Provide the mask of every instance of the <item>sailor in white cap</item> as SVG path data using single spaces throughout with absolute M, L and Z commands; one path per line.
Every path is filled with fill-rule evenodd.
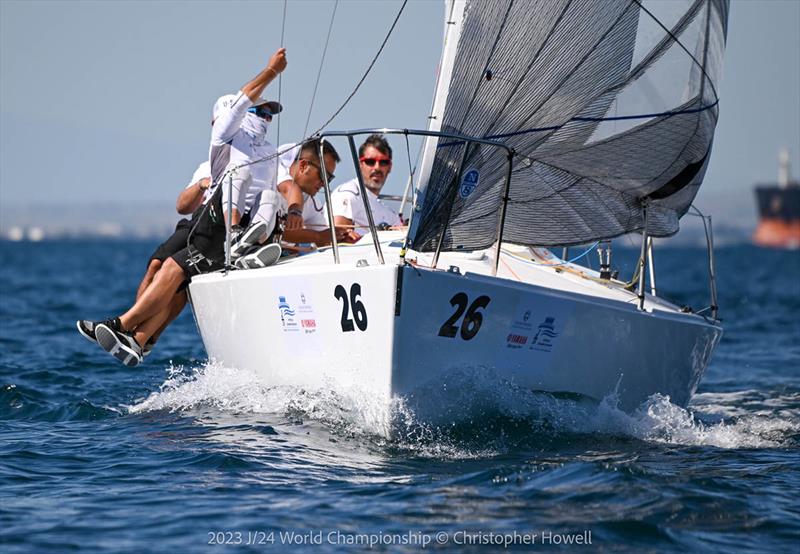
M 276 150 L 267 140 L 267 132 L 273 117 L 282 111 L 282 106 L 277 102 L 264 99 L 261 95 L 265 88 L 286 66 L 285 49 L 281 48 L 270 59 L 268 65 L 236 94 L 223 96 L 214 104 L 213 115 L 214 119 L 209 156 L 213 184 L 222 186 L 222 208 L 234 228 L 234 243 L 230 251 L 234 258 L 245 253 L 249 248 L 265 239 L 275 229 L 280 201 L 276 185 L 276 171 L 279 163 Z M 249 223 L 249 219 L 242 222 L 242 217 L 254 207 L 258 214 L 257 222 L 245 231 L 237 228 L 241 223 Z M 286 191 L 298 208 L 302 209 L 302 192 L 298 190 L 293 192 Z M 290 228 L 300 223 L 293 218 L 289 223 Z
M 143 359 L 142 348 L 156 332 L 160 332 L 170 317 L 170 308 L 176 292 L 184 287 L 192 275 L 221 269 L 224 265 L 225 221 L 221 191 L 217 189 L 205 206 L 194 213 L 187 246 L 166 259 L 153 280 L 125 313 L 101 322 L 81 321 L 79 327 L 91 323 L 91 337 L 100 347 L 128 366 L 137 366 Z M 281 109 L 280 105 L 263 100 L 260 96 L 265 88 L 287 65 L 285 48 L 281 48 L 271 57 L 267 66 L 235 95 L 228 106 L 223 98 L 213 126 L 210 155 L 211 171 L 214 184 L 218 186 L 226 168 L 233 170 L 240 182 L 234 198 L 237 213 L 230 213 L 231 222 L 238 222 L 245 207 L 245 199 L 248 187 L 255 186 L 275 195 L 275 214 L 279 203 L 275 189 L 275 149 L 266 141 L 266 132 L 271 117 Z M 273 251 L 265 251 L 261 261 L 264 266 L 274 262 L 280 254 L 280 246 L 272 243 Z M 298 190 L 297 195 L 302 207 L 302 192 Z M 262 222 L 267 233 L 272 230 Z

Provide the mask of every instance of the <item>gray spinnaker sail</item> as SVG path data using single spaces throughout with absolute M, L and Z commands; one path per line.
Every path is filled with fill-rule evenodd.
M 445 42 L 430 129 L 500 140 L 515 150 L 502 240 L 521 244 L 549 246 L 578 244 L 642 230 L 647 212 L 647 234 L 658 237 L 673 235 L 697 193 L 708 163 L 718 114 L 718 83 L 721 73 L 729 7 L 728 0 L 451 0 L 446 13 Z M 434 251 L 444 228 L 443 250 L 487 248 L 497 240 L 508 162 L 505 149 L 441 138 L 427 141 L 420 174 L 420 187 L 409 233 L 409 246 L 419 251 Z M 466 158 L 459 178 L 462 156 Z

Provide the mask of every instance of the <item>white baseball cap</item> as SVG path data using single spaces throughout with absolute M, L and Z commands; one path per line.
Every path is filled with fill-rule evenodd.
M 221 112 L 230 108 L 234 103 L 239 95 L 232 94 L 228 94 L 222 96 L 217 99 L 213 106 L 212 113 L 212 122 L 217 119 Z
M 216 100 L 212 109 L 212 122 L 217 119 L 223 110 L 229 109 L 233 106 L 240 94 L 228 94 L 220 97 Z M 279 114 L 282 110 L 282 105 L 276 101 L 270 101 L 260 97 L 256 102 L 253 103 L 253 107 L 264 105 L 267 105 L 270 110 L 273 114 Z

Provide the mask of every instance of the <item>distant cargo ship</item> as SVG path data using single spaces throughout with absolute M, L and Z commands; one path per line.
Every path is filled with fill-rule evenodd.
M 759 246 L 777 248 L 796 249 L 800 248 L 800 182 L 791 180 L 790 175 L 788 150 L 783 149 L 780 154 L 780 159 L 778 183 L 758 185 L 755 190 L 759 212 L 759 222 L 752 240 Z

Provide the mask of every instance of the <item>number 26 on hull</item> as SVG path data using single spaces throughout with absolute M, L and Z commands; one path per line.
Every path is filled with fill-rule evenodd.
M 439 329 L 438 336 L 449 338 L 455 338 L 459 332 L 458 321 L 464 316 L 460 326 L 460 337 L 464 340 L 470 340 L 476 336 L 481 327 L 483 319 L 483 314 L 478 310 L 487 308 L 491 300 L 488 296 L 482 295 L 477 298 L 470 304 L 467 294 L 463 292 L 458 292 L 450 300 L 450 305 L 456 308 L 455 312 L 449 317 Z
M 368 325 L 368 321 L 366 309 L 364 305 L 358 298 L 361 294 L 361 285 L 358 283 L 353 283 L 350 288 L 349 300 L 347 291 L 341 284 L 336 286 L 334 290 L 334 296 L 338 299 L 342 301 L 342 310 L 340 322 L 342 331 L 347 332 L 354 331 L 356 327 L 361 331 L 366 331 Z M 351 308 L 352 310 L 352 319 L 349 314 Z

